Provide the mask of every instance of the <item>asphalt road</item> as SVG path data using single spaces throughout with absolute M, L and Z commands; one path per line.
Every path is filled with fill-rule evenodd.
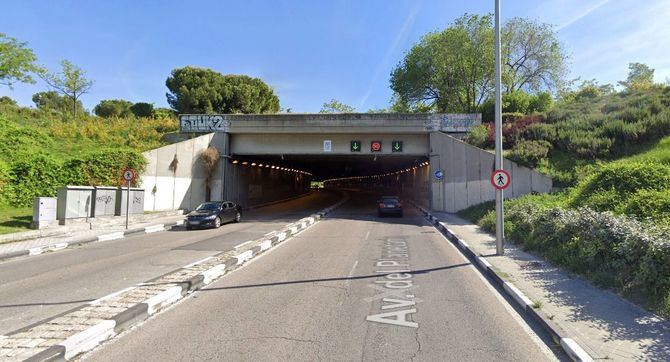
M 468 261 L 413 209 L 406 208 L 405 218 L 376 218 L 374 195 L 356 193 L 336 213 L 295 237 L 177 304 L 84 356 L 94 361 L 287 360 L 370 360 L 539 361 L 557 358 L 480 275 Z
M 170 231 L 133 236 L 123 239 L 90 244 L 76 248 L 30 257 L 8 261 L 0 263 L 0 334 L 5 334 L 69 310 L 84 303 L 161 275 L 208 256 L 231 249 L 240 243 L 260 237 L 336 202 L 341 195 L 322 191 L 300 199 L 245 212 L 241 223 L 224 225 L 219 229 L 185 231 L 183 227 L 174 228 Z

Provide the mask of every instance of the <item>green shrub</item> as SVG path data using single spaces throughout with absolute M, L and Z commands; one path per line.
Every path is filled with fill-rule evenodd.
M 465 141 L 470 144 L 480 148 L 485 148 L 488 144 L 489 132 L 488 128 L 484 125 L 480 125 L 472 128 L 466 137 Z
M 624 200 L 631 195 L 642 189 L 655 190 L 663 190 L 668 188 L 670 184 L 670 166 L 652 163 L 630 162 L 628 163 L 612 163 L 604 165 L 580 182 L 575 188 L 571 205 L 573 207 L 587 205 L 587 201 L 593 194 L 604 191 L 616 190 Z
M 55 196 L 57 188 L 66 184 L 66 177 L 63 171 L 62 164 L 54 158 L 41 154 L 27 154 L 11 163 L 10 168 L 10 176 L 13 181 L 14 196 L 11 202 L 12 206 L 28 206 L 32 204 L 32 199 L 37 196 Z
M 551 143 L 542 140 L 538 141 L 520 141 L 516 143 L 509 158 L 524 165 L 534 168 L 538 165 L 540 161 L 546 158 L 551 148 Z
M 13 194 L 12 181 L 10 173 L 10 167 L 5 162 L 0 160 L 0 205 L 5 205 L 9 203 L 13 198 Z
M 557 141 L 557 133 L 555 125 L 551 124 L 543 123 L 536 123 L 530 125 L 524 129 L 521 135 L 524 139 L 529 140 L 535 140 L 539 141 L 541 140 L 549 142 L 553 144 Z
M 624 214 L 633 215 L 642 219 L 650 219 L 664 222 L 670 219 L 670 190 L 655 190 L 641 189 L 629 198 L 623 210 Z M 670 185 L 667 187 L 670 189 Z

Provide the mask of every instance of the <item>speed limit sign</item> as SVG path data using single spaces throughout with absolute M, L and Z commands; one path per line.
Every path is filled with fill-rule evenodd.
M 135 171 L 132 169 L 126 169 L 123 173 L 123 178 L 124 180 L 129 182 L 135 179 L 136 175 Z

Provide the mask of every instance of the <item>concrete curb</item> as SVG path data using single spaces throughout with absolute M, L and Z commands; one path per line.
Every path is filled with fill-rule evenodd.
M 92 236 L 76 239 L 71 241 L 23 250 L 8 253 L 0 254 L 0 261 L 15 258 L 21 256 L 30 256 L 39 255 L 48 252 L 56 251 L 77 246 L 94 242 L 115 240 L 117 239 L 121 239 L 133 234 L 144 233 L 150 233 L 168 230 L 175 226 L 183 225 L 183 220 L 176 220 L 178 221 L 166 223 L 150 225 L 145 227 L 131 229 L 123 231 L 119 231 L 96 236 Z
M 175 226 L 183 225 L 183 220 L 179 220 L 174 222 L 150 225 L 146 227 L 130 229 L 92 237 L 87 237 L 73 240 L 68 242 L 57 244 L 59 247 L 55 248 L 54 245 L 44 246 L 25 250 L 21 250 L 8 253 L 0 254 L 0 261 L 16 258 L 17 257 L 39 255 L 48 252 L 55 251 L 94 242 L 115 240 L 120 239 L 132 234 L 141 233 L 150 233 L 169 230 Z M 243 210 L 249 210 L 256 209 L 297 199 L 313 194 L 313 190 L 298 196 L 243 208 Z
M 414 206 L 422 212 L 431 223 L 434 226 L 450 241 L 472 261 L 474 265 L 486 275 L 490 276 L 492 280 L 508 294 L 524 312 L 540 324 L 550 335 L 555 342 L 560 345 L 573 361 L 582 362 L 591 362 L 593 360 L 577 342 L 567 336 L 563 329 L 558 326 L 540 311 L 533 307 L 533 302 L 512 283 L 506 281 L 497 273 L 493 267 L 482 255 L 478 255 L 465 241 L 461 239 L 448 227 L 446 223 L 442 222 L 435 217 L 426 209 L 412 201 L 407 200 Z
M 136 325 L 187 295 L 211 283 L 228 273 L 240 267 L 259 255 L 316 224 L 326 215 L 334 210 L 348 200 L 348 195 L 344 194 L 343 200 L 325 209 L 286 226 L 270 237 L 265 236 L 247 243 L 239 248 L 217 254 L 192 263 L 144 283 L 115 292 L 67 312 L 8 334 L 0 339 L 0 359 L 7 357 L 12 360 L 35 361 L 45 361 L 68 360 L 93 349 L 99 344 Z M 53 326 L 59 320 L 82 326 L 81 331 L 56 339 L 47 336 L 41 327 L 48 325 Z M 34 343 L 27 345 L 15 345 L 17 341 Z M 73 328 L 65 328 L 67 334 Z M 119 312 L 120 304 L 125 306 Z

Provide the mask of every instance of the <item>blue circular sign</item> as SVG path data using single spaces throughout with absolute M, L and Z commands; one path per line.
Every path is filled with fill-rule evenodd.
M 444 178 L 444 171 L 442 170 L 436 170 L 434 174 L 435 178 L 440 179 Z

